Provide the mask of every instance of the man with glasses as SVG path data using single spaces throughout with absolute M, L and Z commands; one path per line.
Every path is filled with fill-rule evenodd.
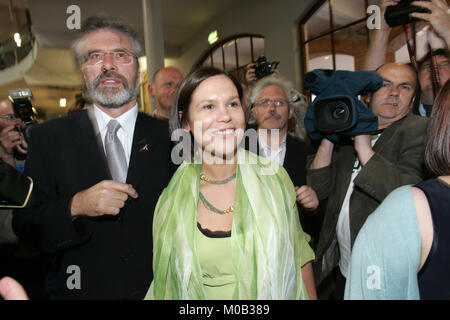
M 438 87 L 442 87 L 450 78 L 450 59 L 449 50 L 441 48 L 433 51 L 427 55 L 418 62 L 418 74 L 421 90 L 421 102 L 418 106 L 418 108 L 413 112 L 425 117 L 430 117 L 431 112 L 434 101 L 437 95 Z M 433 72 L 435 75 L 435 83 L 433 86 Z M 434 67 L 433 71 L 430 68 Z
M 47 283 L 47 292 L 50 298 L 65 299 L 143 299 L 152 279 L 152 228 L 153 212 L 159 196 L 171 177 L 172 172 L 167 122 L 156 119 L 139 112 L 136 98 L 139 91 L 139 72 L 138 57 L 142 55 L 142 48 L 133 30 L 115 19 L 91 17 L 84 24 L 80 35 L 73 45 L 76 61 L 83 75 L 86 91 L 93 104 L 86 109 L 32 128 L 31 138 L 25 171 L 36 184 L 38 203 L 30 208 L 15 214 L 13 224 L 15 230 L 19 237 L 32 238 L 42 249 L 54 257 L 51 271 Z
M 8 98 L 0 101 L 0 151 L 2 160 L 6 163 L 14 167 L 16 166 L 16 160 L 14 156 L 15 150 L 23 154 L 27 154 L 27 143 L 22 133 L 20 133 L 16 128 L 22 124 L 22 120 L 16 116 L 11 102 Z
M 6 164 L 16 169 L 17 164 L 15 156 L 15 152 L 19 152 L 23 154 L 27 154 L 27 143 L 22 133 L 17 130 L 17 126 L 20 126 L 22 123 L 21 119 L 16 116 L 11 101 L 8 99 L 4 99 L 0 101 L 0 150 L 1 160 Z M 16 243 L 17 238 L 12 229 L 11 222 L 12 224 L 12 210 L 8 209 L 0 209 L 0 244 L 11 243 Z M 5 258 L 3 254 L 5 248 L 0 246 L 0 255 Z
M 297 138 L 288 135 L 288 121 L 293 117 L 294 109 L 294 92 L 292 83 L 284 78 L 273 76 L 268 76 L 256 82 L 250 93 L 248 104 L 251 108 L 257 125 L 257 135 L 258 147 L 255 151 L 261 156 L 269 158 L 277 162 L 285 168 L 294 184 L 297 195 L 297 200 L 302 227 L 306 232 L 312 236 L 313 240 L 317 237 L 320 226 L 320 218 L 316 212 L 319 202 L 315 192 L 311 187 L 306 185 L 306 161 L 307 155 L 311 154 L 312 150 L 309 145 Z M 251 142 L 248 146 L 252 152 Z

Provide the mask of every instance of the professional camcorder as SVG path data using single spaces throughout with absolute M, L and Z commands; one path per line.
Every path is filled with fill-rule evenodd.
M 29 131 L 30 127 L 37 122 L 36 119 L 36 115 L 34 112 L 32 104 L 30 100 L 33 96 L 30 89 L 18 89 L 14 90 L 9 90 L 9 98 L 12 102 L 14 111 L 17 117 L 19 117 L 22 121 L 24 123 L 16 128 L 20 133 L 21 131 L 28 142 L 30 137 Z
M 254 67 L 255 71 L 255 76 L 259 79 L 263 78 L 272 74 L 273 72 L 277 67 L 279 63 L 279 61 L 275 61 L 269 63 L 264 55 L 259 55 L 257 63 Z
M 385 19 L 387 23 L 391 28 L 396 26 L 403 25 L 419 20 L 408 16 L 414 12 L 427 13 L 431 12 L 427 9 L 411 5 L 412 0 L 401 0 L 397 5 L 393 6 L 387 6 L 385 13 Z
M 358 95 L 366 95 L 377 90 L 381 87 L 383 81 L 380 75 L 374 71 L 337 71 L 316 69 L 305 74 L 304 81 L 307 88 L 316 95 L 318 95 L 308 108 L 304 121 L 306 130 L 313 141 L 325 138 L 337 143 L 340 135 L 345 135 L 352 136 L 364 134 L 373 134 L 378 132 L 378 118 L 358 99 Z

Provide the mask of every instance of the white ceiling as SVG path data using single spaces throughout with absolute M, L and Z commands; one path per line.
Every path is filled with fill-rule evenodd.
M 33 26 L 33 31 L 43 47 L 49 47 L 68 48 L 76 33 L 66 27 L 66 20 L 71 15 L 66 13 L 67 7 L 71 5 L 79 5 L 81 12 L 81 19 L 94 15 L 120 16 L 124 21 L 132 26 L 143 39 L 143 23 L 142 0 L 118 0 L 114 1 L 108 0 L 29 0 L 29 5 Z M 165 46 L 171 51 L 169 47 L 180 47 L 184 45 L 205 25 L 238 0 L 161 0 L 163 20 L 163 30 Z

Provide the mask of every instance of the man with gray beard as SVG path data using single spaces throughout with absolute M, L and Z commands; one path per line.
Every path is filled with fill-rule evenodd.
M 167 123 L 138 112 L 136 97 L 139 90 L 139 71 L 138 58 L 142 53 L 142 48 L 132 29 L 115 19 L 92 17 L 86 20 L 80 35 L 72 47 L 84 79 L 85 88 L 93 104 L 86 110 L 70 114 L 66 117 L 49 121 L 32 129 L 25 172 L 35 181 L 38 203 L 30 208 L 16 213 L 13 222 L 14 229 L 18 236 L 33 241 L 45 252 L 51 254 L 53 262 L 48 279 L 47 292 L 50 298 L 65 299 L 143 299 L 152 279 L 152 228 L 153 212 L 159 196 L 171 177 L 170 147 Z

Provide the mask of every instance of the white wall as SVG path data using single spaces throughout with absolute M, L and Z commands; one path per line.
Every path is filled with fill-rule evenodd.
M 300 58 L 298 34 L 298 23 L 308 9 L 312 7 L 314 0 L 265 0 L 255 1 L 251 0 L 249 1 L 237 1 L 235 5 L 218 17 L 202 30 L 186 45 L 181 50 L 182 54 L 179 58 L 174 60 L 172 64 L 187 73 L 198 58 L 206 52 L 210 47 L 207 41 L 208 34 L 214 29 L 218 29 L 219 33 L 219 41 L 228 37 L 238 34 L 246 33 L 259 34 L 265 37 L 265 53 L 269 61 L 277 60 L 281 61 L 278 68 L 282 75 L 295 83 L 298 89 L 300 86 Z

